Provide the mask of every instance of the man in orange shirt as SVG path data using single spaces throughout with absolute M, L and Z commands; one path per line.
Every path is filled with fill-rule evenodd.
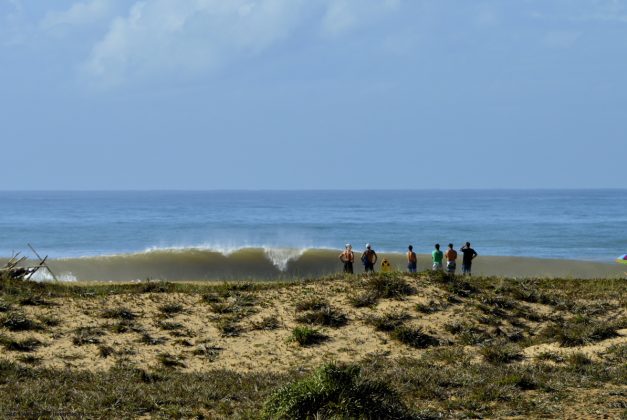
M 416 273 L 417 269 L 417 259 L 416 254 L 413 250 L 413 246 L 409 244 L 408 249 L 407 255 L 408 263 L 408 269 L 409 273 Z
M 455 275 L 456 265 L 457 253 L 453 248 L 453 244 L 449 244 L 448 249 L 445 254 L 445 257 L 447 261 L 447 273 L 451 275 Z

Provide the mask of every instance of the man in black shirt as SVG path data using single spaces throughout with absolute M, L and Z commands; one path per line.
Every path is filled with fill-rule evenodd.
M 470 243 L 466 241 L 466 244 L 459 250 L 463 253 L 462 266 L 462 272 L 465 276 L 465 274 L 471 275 L 472 260 L 478 255 L 475 250 L 470 247 Z

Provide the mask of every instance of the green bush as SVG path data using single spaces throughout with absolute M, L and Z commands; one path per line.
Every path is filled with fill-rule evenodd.
M 484 359 L 486 361 L 493 364 L 505 364 L 514 361 L 522 360 L 523 356 L 519 347 L 510 343 L 498 341 L 481 347 L 480 352 Z
M 307 346 L 320 343 L 320 342 L 325 341 L 328 337 L 316 329 L 311 328 L 306 326 L 296 326 L 292 331 L 292 340 L 296 341 L 299 345 L 303 346 Z
M 390 335 L 392 338 L 405 344 L 415 348 L 425 348 L 439 345 L 439 340 L 425 333 L 419 328 L 413 328 L 405 326 L 399 326 L 392 331 Z
M 562 346 L 571 347 L 584 345 L 593 342 L 600 341 L 618 336 L 617 330 L 623 327 L 623 321 L 610 324 L 586 317 L 574 317 L 574 318 L 557 322 L 549 326 L 542 331 L 541 336 L 546 339 L 558 341 Z
M 394 274 L 382 273 L 367 279 L 366 284 L 366 289 L 374 294 L 379 298 L 401 298 L 404 296 L 410 295 L 415 293 L 415 289 L 411 286 L 401 277 Z
M 378 331 L 390 332 L 403 325 L 406 320 L 409 319 L 409 315 L 404 312 L 392 312 L 390 313 L 386 313 L 380 316 L 374 315 L 369 316 L 365 318 L 365 323 L 372 326 Z
M 327 364 L 314 372 L 311 376 L 287 385 L 279 389 L 266 400 L 262 416 L 269 419 L 318 418 L 377 418 L 400 419 L 411 418 L 410 414 L 395 391 L 384 382 L 366 379 L 362 374 L 359 367 L 352 365 L 343 365 Z
M 327 306 L 323 308 L 306 313 L 296 318 L 297 322 L 301 323 L 333 327 L 340 327 L 346 325 L 348 321 L 346 315 L 333 308 Z

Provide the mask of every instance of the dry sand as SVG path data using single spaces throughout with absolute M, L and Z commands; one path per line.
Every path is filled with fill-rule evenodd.
M 392 341 L 388 334 L 376 331 L 364 321 L 368 315 L 404 311 L 411 316 L 407 324 L 422 327 L 424 331 L 445 341 L 456 339 L 445 328 L 446 324 L 469 321 L 481 315 L 476 306 L 447 303 L 447 293 L 439 287 L 414 278 L 407 279 L 418 291 L 402 300 L 381 300 L 375 308 L 355 308 L 349 304 L 349 298 L 364 279 L 349 280 L 337 280 L 303 283 L 288 287 L 241 293 L 252 296 L 253 304 L 236 324 L 239 332 L 234 336 L 225 335 L 218 327 L 220 320 L 229 316 L 219 314 L 199 294 L 167 293 L 126 294 L 85 298 L 61 298 L 47 299 L 51 306 L 23 306 L 22 310 L 34 320 L 57 319 L 60 325 L 49 326 L 42 332 L 8 332 L 2 334 L 17 339 L 35 337 L 45 344 L 34 353 L 44 367 L 86 370 L 104 370 L 124 359 L 146 369 L 161 369 L 159 355 L 166 354 L 178 358 L 184 365 L 183 370 L 199 372 L 222 368 L 243 372 L 258 370 L 282 372 L 315 367 L 326 361 L 358 361 L 368 355 L 383 354 L 393 358 L 419 355 L 425 350 L 415 349 Z M 303 347 L 290 340 L 292 329 L 297 325 L 295 304 L 309 297 L 323 298 L 348 317 L 348 325 L 338 328 L 320 327 L 329 339 L 317 346 Z M 581 350 L 595 357 L 613 344 L 627 343 L 627 330 L 621 330 L 620 337 L 581 347 L 561 348 L 556 342 L 528 347 L 523 351 L 529 359 L 546 350 L 566 354 Z M 105 310 L 125 308 L 138 315 L 127 332 L 115 333 L 115 326 L 121 321 L 102 317 Z M 98 343 L 78 345 L 74 341 L 78 331 L 90 326 L 102 335 L 94 336 Z M 417 303 L 426 304 L 441 304 L 443 309 L 429 315 L 414 310 Z M 184 310 L 167 318 L 159 309 L 168 304 L 180 304 Z M 267 318 L 275 318 L 280 323 L 277 329 L 259 330 L 258 323 Z M 522 303 L 537 313 L 555 312 L 554 308 L 545 305 Z M 534 331 L 543 328 L 543 322 L 526 321 Z M 501 327 L 502 333 L 509 334 L 517 329 L 506 323 Z M 163 328 L 164 322 L 181 324 L 171 332 Z M 17 359 L 23 354 L 5 351 L 4 357 Z M 627 309 L 623 307 L 612 317 L 627 316 Z M 101 348 L 109 348 L 112 354 L 102 358 Z M 235 298 L 229 297 L 223 303 L 233 303 Z

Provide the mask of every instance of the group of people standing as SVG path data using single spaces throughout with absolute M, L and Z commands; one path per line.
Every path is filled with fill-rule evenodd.
M 448 244 L 448 249 L 444 252 L 440 250 L 440 244 L 435 244 L 435 248 L 432 252 L 432 270 L 436 271 L 443 270 L 443 262 L 446 258 L 446 272 L 454 276 L 457 266 L 458 253 L 454 248 L 454 244 Z M 462 254 L 462 274 L 471 276 L 472 262 L 478 255 L 469 242 L 466 242 L 464 246 L 459 250 Z M 376 253 L 370 244 L 366 244 L 366 248 L 361 255 L 361 261 L 364 266 L 364 272 L 374 272 L 374 268 L 378 258 Z M 351 244 L 346 244 L 344 251 L 338 256 L 344 265 L 344 273 L 353 274 L 354 254 Z M 407 254 L 407 268 L 410 273 L 417 273 L 417 255 L 413 250 L 413 246 L 409 244 Z M 387 260 L 382 261 L 382 267 L 391 267 Z

